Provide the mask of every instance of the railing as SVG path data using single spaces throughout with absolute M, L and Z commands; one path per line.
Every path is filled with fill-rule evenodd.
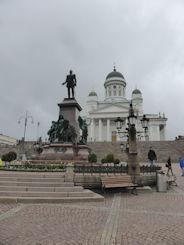
M 84 165 L 79 164 L 81 165 L 74 165 L 74 173 L 89 174 L 93 175 L 94 174 L 128 174 L 128 166 L 119 165 L 115 164 L 110 164 L 100 165 L 94 164 L 88 165 L 82 164 Z M 9 164 L 6 166 L 2 166 L 1 165 L 0 170 L 24 170 L 45 171 L 61 171 L 65 172 L 67 166 L 63 164 L 31 164 L 27 162 L 21 165 L 13 164 Z M 144 165 L 140 166 L 140 172 L 141 174 L 156 173 L 156 171 L 161 169 L 161 167 L 159 166 L 151 166 Z
M 99 173 L 97 174 L 127 174 L 128 172 L 128 166 L 119 165 L 113 164 L 115 165 L 109 164 L 110 165 L 106 164 L 108 165 L 75 165 L 74 168 L 74 172 L 76 173 L 80 173 L 84 175 L 85 174 L 91 174 L 91 175 Z M 142 174 L 149 173 L 156 173 L 156 171 L 161 169 L 161 167 L 159 166 L 146 166 L 142 165 L 141 167 L 140 165 L 140 171 Z
M 156 173 L 156 171 L 161 170 L 162 167 L 160 166 L 151 166 L 143 165 L 141 166 L 140 167 L 140 171 L 142 174 L 147 173 Z

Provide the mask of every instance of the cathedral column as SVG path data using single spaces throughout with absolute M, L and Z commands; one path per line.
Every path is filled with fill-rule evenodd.
M 164 125 L 163 130 L 162 140 L 165 140 L 166 130 L 165 131 L 165 127 Z
M 110 130 L 110 121 L 111 120 L 107 119 L 107 141 L 111 141 Z
M 165 140 L 165 126 L 164 125 L 160 125 L 160 138 L 161 142 L 163 140 Z
M 91 141 L 94 141 L 94 119 L 91 119 L 91 126 L 90 124 L 91 128 Z
M 99 119 L 99 130 L 98 134 L 99 132 L 98 141 L 102 141 L 102 121 L 103 120 Z

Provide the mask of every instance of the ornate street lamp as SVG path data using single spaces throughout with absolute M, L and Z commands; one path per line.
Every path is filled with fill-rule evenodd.
M 122 127 L 123 120 L 119 117 L 115 120 L 117 130 L 120 130 Z
M 145 140 L 147 140 L 147 134 L 149 119 L 145 117 L 147 116 L 145 115 L 143 115 L 143 118 L 141 120 L 142 127 L 144 128 L 145 134 Z
M 124 144 L 122 143 L 121 142 L 120 146 L 122 153 L 124 149 Z
M 141 121 L 142 126 L 146 131 L 148 128 L 149 119 L 145 117 L 147 116 L 145 115 L 143 115 L 143 119 L 142 117 Z
M 32 125 L 34 123 L 33 118 L 32 116 L 29 116 L 27 110 L 26 112 L 26 116 L 23 116 L 19 118 L 18 122 L 20 125 L 22 118 L 24 121 L 24 129 L 23 142 L 25 141 L 26 131 L 26 130 L 28 119 L 29 119 L 33 120 L 31 121 Z
M 120 132 L 121 127 L 122 129 L 122 124 L 123 120 L 119 117 L 115 120 L 117 131 L 118 129 L 118 133 L 122 133 L 127 135 L 128 136 L 128 140 L 126 148 L 126 151 L 128 155 L 128 173 L 133 176 L 140 175 L 140 168 L 137 156 L 137 152 L 136 133 L 136 126 L 135 128 L 137 118 L 134 113 L 133 107 L 131 102 L 129 110 L 128 123 L 128 127 L 125 132 Z M 142 127 L 144 128 L 146 134 L 146 132 L 147 128 L 148 130 L 148 125 L 149 119 L 147 119 L 145 114 L 141 120 Z M 124 145 L 120 144 L 121 150 L 124 149 Z
M 136 124 L 137 117 L 134 115 L 134 111 L 131 103 L 130 106 L 128 120 L 130 126 L 135 126 Z

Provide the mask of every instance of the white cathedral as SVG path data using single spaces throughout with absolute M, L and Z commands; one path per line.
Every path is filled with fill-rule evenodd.
M 166 123 L 167 119 L 164 114 L 161 117 L 161 114 L 146 114 L 146 116 L 149 120 L 148 129 L 145 136 L 144 130 L 141 125 L 141 120 L 143 116 L 143 101 L 142 94 L 140 90 L 136 89 L 132 92 L 132 98 L 127 100 L 126 95 L 126 82 L 124 76 L 120 72 L 116 71 L 116 68 L 114 67 L 113 71 L 108 74 L 105 80 L 104 86 L 105 88 L 105 98 L 103 101 L 99 101 L 97 95 L 95 91 L 91 91 L 88 96 L 87 105 L 87 113 L 86 120 L 88 124 L 88 142 L 92 142 L 96 141 L 100 142 L 109 141 L 107 142 L 116 141 L 126 141 L 126 138 L 123 139 L 124 135 L 123 134 L 118 134 L 115 123 L 116 118 L 119 117 L 123 120 L 123 125 L 121 131 L 126 131 L 128 119 L 130 104 L 131 102 L 136 116 L 137 116 L 136 128 L 137 132 L 137 139 L 143 141 L 147 140 L 152 141 L 161 141 L 165 140 L 165 133 Z

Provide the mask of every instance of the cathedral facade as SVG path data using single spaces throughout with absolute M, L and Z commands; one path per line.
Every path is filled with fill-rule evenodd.
M 105 98 L 103 101 L 99 101 L 97 95 L 95 91 L 91 91 L 88 96 L 87 105 L 87 113 L 86 120 L 88 124 L 88 142 L 101 141 L 99 142 L 109 141 L 107 142 L 116 141 L 126 141 L 126 133 L 122 132 L 126 132 L 130 103 L 132 103 L 135 115 L 137 116 L 136 128 L 137 132 L 137 139 L 143 141 L 147 140 L 152 141 L 161 141 L 165 140 L 165 131 L 167 118 L 165 118 L 165 115 L 157 114 L 145 114 L 149 120 L 148 129 L 146 133 L 144 131 L 141 125 L 141 120 L 144 114 L 143 111 L 143 99 L 141 91 L 137 89 L 133 90 L 131 99 L 126 99 L 126 82 L 124 76 L 120 72 L 116 71 L 116 68 L 114 67 L 113 71 L 108 74 L 105 80 L 104 86 L 105 90 Z M 115 121 L 118 116 L 123 120 L 123 125 L 121 131 L 118 135 L 116 127 Z

